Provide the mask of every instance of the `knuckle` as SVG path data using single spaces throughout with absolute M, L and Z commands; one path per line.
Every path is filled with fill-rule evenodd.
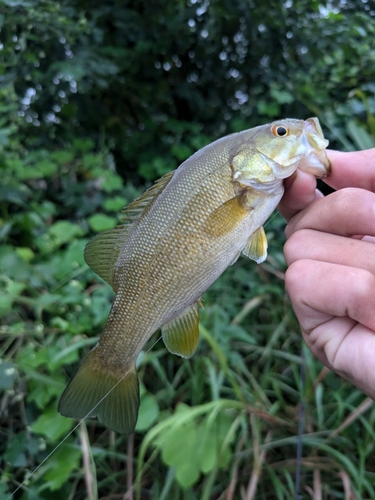
M 344 188 L 337 191 L 331 195 L 331 199 L 334 205 L 334 213 L 345 213 L 349 207 L 352 211 L 359 207 L 363 204 L 364 198 L 364 191 L 361 189 L 348 187 L 350 188 Z
M 360 269 L 356 268 L 352 273 L 348 275 L 348 286 L 352 287 L 353 306 L 356 311 L 363 309 L 363 305 L 369 301 L 370 298 L 372 303 L 373 301 L 372 297 L 374 296 L 375 284 L 375 276 L 371 272 L 364 269 Z
M 286 271 L 285 276 L 285 286 L 288 293 L 292 301 L 294 296 L 298 296 L 302 280 L 304 275 L 305 275 L 308 264 L 309 261 L 301 259 L 303 260 L 297 260 L 291 263 Z

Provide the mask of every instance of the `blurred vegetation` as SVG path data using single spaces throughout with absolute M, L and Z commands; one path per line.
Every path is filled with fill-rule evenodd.
M 260 2 L 256 0 L 205 0 L 105 1 L 0 0 L 0 239 L 0 341 L 0 498 L 5 500 L 76 424 L 56 412 L 57 401 L 82 356 L 94 345 L 103 328 L 113 299 L 110 289 L 84 264 L 83 251 L 86 242 L 96 233 L 116 225 L 118 212 L 156 178 L 171 170 L 199 148 L 220 136 L 278 118 L 318 116 L 333 147 L 349 150 L 375 146 L 375 11 L 371 2 L 298 0 Z M 199 349 L 189 362 L 166 353 L 165 349 L 155 334 L 140 357 L 141 405 L 136 434 L 128 438 L 109 431 L 91 420 L 73 432 L 13 497 L 20 500 L 120 498 L 192 500 L 287 499 L 295 497 L 296 450 L 299 407 L 303 401 L 305 412 L 301 485 L 304 498 L 345 499 L 375 498 L 374 409 L 362 393 L 323 368 L 301 344 L 300 332 L 283 287 L 283 219 L 278 215 L 266 226 L 270 247 L 268 262 L 258 266 L 242 257 L 205 294 Z M 304 366 L 306 383 L 301 383 L 300 365 Z

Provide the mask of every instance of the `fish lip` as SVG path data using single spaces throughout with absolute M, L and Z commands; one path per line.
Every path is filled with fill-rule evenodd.
M 326 155 L 325 150 L 315 153 L 310 153 L 302 157 L 299 163 L 298 168 L 303 171 L 307 172 L 313 175 L 317 178 L 322 179 L 328 177 L 331 171 L 331 165 Z
M 328 140 L 324 138 L 318 119 L 310 118 L 304 121 L 304 127 L 300 139 L 305 148 L 305 152 L 299 162 L 298 168 L 303 171 L 310 173 L 316 177 L 322 179 L 327 177 L 330 173 L 331 169 L 331 165 L 326 153 L 326 147 L 330 144 Z

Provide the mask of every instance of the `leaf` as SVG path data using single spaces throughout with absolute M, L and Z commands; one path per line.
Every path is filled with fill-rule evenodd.
M 61 438 L 70 431 L 74 424 L 73 420 L 62 416 L 57 412 L 56 408 L 51 408 L 44 411 L 44 412 L 31 426 L 32 431 L 42 435 L 54 442 Z
M 183 423 L 180 425 L 177 417 L 175 424 L 162 435 L 156 441 L 162 452 L 162 458 L 165 463 L 175 468 L 177 480 L 183 488 L 188 488 L 195 484 L 199 478 L 200 473 L 197 458 L 197 452 L 199 441 L 197 428 L 193 419 Z M 185 416 L 185 411 L 180 414 Z
M 360 125 L 354 120 L 349 120 L 347 124 L 347 129 L 350 137 L 353 141 L 357 147 L 357 148 L 361 150 L 368 149 L 375 147 L 375 138 L 372 137 L 364 127 Z
M 288 91 L 279 89 L 274 87 L 275 88 L 271 88 L 270 93 L 271 96 L 280 104 L 288 104 L 292 103 L 295 99 L 293 95 L 289 92 Z
M 53 158 L 57 163 L 61 164 L 65 164 L 70 162 L 74 159 L 74 155 L 73 151 L 69 150 L 57 150 L 59 151 L 55 151 L 51 154 L 51 158 Z
M 171 151 L 174 156 L 180 161 L 182 161 L 186 159 L 194 153 L 194 152 L 190 147 L 185 144 L 181 143 L 177 144 L 173 144 Z
M 102 231 L 114 228 L 118 222 L 116 218 L 103 214 L 96 214 L 88 218 L 88 222 L 90 227 L 96 232 L 102 232 Z
M 185 488 L 192 486 L 199 479 L 199 469 L 196 458 L 197 446 L 197 433 L 192 421 L 180 427 L 174 427 L 166 436 L 162 450 L 162 457 L 165 463 L 175 468 L 176 472 L 176 477 L 179 483 Z
M 9 278 L 20 282 L 25 279 L 29 276 L 29 266 L 25 262 L 15 251 L 14 247 L 7 245 L 3 245 L 0 249 L 0 274 L 3 274 Z
M 30 248 L 26 247 L 18 247 L 17 249 L 16 247 L 16 252 L 24 261 L 28 263 L 29 262 L 35 257 L 35 254 Z
M 228 457 L 230 460 L 231 451 L 228 447 L 223 453 L 222 448 L 232 424 L 232 421 L 229 415 L 221 412 L 214 420 L 208 416 L 205 422 L 202 422 L 201 427 L 201 437 L 197 455 L 201 471 L 206 473 L 212 470 L 216 464 L 223 467 L 227 464 Z
M 10 463 L 14 467 L 24 467 L 27 465 L 27 461 L 25 451 L 26 451 L 27 441 L 25 433 L 21 432 L 19 435 L 15 435 L 8 441 L 6 453 L 5 451 L 4 456 L 4 460 Z
M 2 294 L 0 305 L 0 317 L 6 313 L 11 310 L 14 301 L 17 297 L 21 295 L 22 291 L 24 290 L 26 286 L 24 283 L 20 283 L 15 281 L 8 281 Z
M 44 474 L 45 486 L 54 491 L 59 489 L 71 476 L 73 470 L 79 467 L 81 455 L 81 450 L 73 445 L 67 444 L 63 444 L 54 454 L 49 460 L 47 465 L 49 470 Z
M 67 243 L 71 241 L 77 237 L 84 235 L 84 230 L 77 224 L 69 222 L 70 221 L 58 221 L 53 224 L 49 229 L 49 233 L 56 241 L 60 245 Z
M 116 196 L 112 198 L 108 198 L 104 203 L 104 209 L 110 212 L 118 212 L 122 210 L 125 206 L 127 203 L 124 197 Z
M 157 401 L 155 397 L 151 394 L 147 394 L 142 397 L 139 410 L 138 419 L 135 430 L 138 432 L 142 432 L 148 430 L 153 424 L 157 419 L 159 415 L 159 406 Z
M 122 188 L 123 184 L 121 177 L 115 173 L 105 170 L 101 168 L 98 168 L 91 171 L 93 177 L 98 179 L 101 183 L 101 187 L 105 192 L 110 193 L 115 190 L 119 190 Z
M 73 141 L 73 147 L 79 151 L 82 152 L 86 152 L 93 149 L 95 145 L 94 141 L 92 139 L 88 139 L 78 138 Z

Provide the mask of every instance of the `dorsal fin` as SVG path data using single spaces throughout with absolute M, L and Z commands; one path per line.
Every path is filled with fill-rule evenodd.
M 154 202 L 170 181 L 175 171 L 172 171 L 159 179 L 146 191 L 123 210 L 122 224 L 111 230 L 104 231 L 96 236 L 86 245 L 84 255 L 85 260 L 92 270 L 110 285 L 117 292 L 115 281 L 116 262 L 130 232 L 135 226 L 149 211 Z
M 111 285 L 115 292 L 117 292 L 114 282 L 115 272 L 115 268 L 118 257 L 122 247 L 126 240 L 132 224 L 127 223 L 119 226 L 111 230 L 104 231 L 93 238 L 85 247 L 84 256 L 86 262 L 91 268 L 98 275 L 109 284 Z
M 165 188 L 172 178 L 175 172 L 176 171 L 172 171 L 155 181 L 154 185 L 148 189 L 139 197 L 123 209 L 124 216 L 122 220 L 132 222 L 141 220 L 148 212 L 157 198 Z

